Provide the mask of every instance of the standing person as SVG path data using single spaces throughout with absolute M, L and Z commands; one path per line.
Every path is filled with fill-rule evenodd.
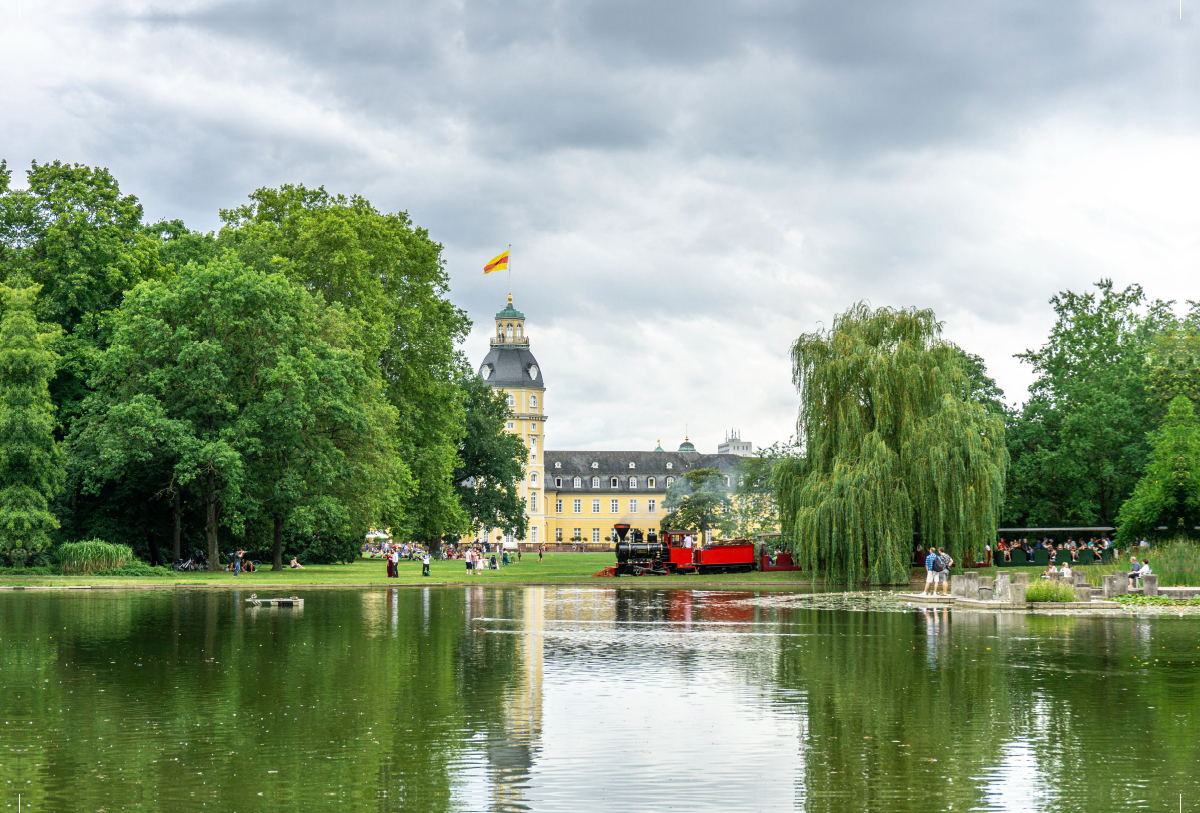
M 427 548 L 422 553 L 421 559 L 422 565 L 422 576 L 428 577 L 430 574 L 430 567 L 431 557 Z
M 954 565 L 954 561 L 950 555 L 945 552 L 944 548 L 938 547 L 938 555 L 943 565 L 943 567 L 938 576 L 938 581 L 944 588 L 944 594 L 948 596 L 950 594 L 949 585 L 950 568 Z
M 921 594 L 923 596 L 929 595 L 930 584 L 933 584 L 933 594 L 936 595 L 937 587 L 937 571 L 935 567 L 940 567 L 940 561 L 935 550 L 932 546 L 927 549 L 927 555 L 925 561 L 925 565 L 927 573 L 925 586 Z
M 390 578 L 398 578 L 398 564 L 400 559 L 400 555 L 398 547 L 395 547 L 391 552 L 389 559 L 391 566 Z
M 518 545 L 516 554 L 517 556 L 517 560 L 518 564 L 520 563 L 521 559 L 521 549 L 519 545 L 518 543 Z
M 240 573 L 242 568 L 243 558 L 245 554 L 245 550 L 238 550 L 233 554 L 234 577 L 237 577 Z
M 539 565 L 543 558 L 544 546 L 539 544 L 538 549 L 538 559 Z

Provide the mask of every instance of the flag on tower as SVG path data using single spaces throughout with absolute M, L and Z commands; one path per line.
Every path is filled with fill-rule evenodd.
M 484 268 L 484 273 L 487 274 L 495 270 L 506 270 L 508 266 L 510 252 L 508 250 L 495 257 L 486 264 Z

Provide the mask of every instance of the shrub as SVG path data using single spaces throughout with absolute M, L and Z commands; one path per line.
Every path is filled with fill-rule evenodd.
M 64 544 L 58 551 L 64 574 L 91 574 L 99 571 L 119 568 L 133 560 L 134 556 L 132 549 L 126 545 L 111 544 L 98 539 L 93 539 L 80 542 Z
M 1072 602 L 1076 600 L 1075 592 L 1072 586 L 1065 584 L 1048 580 L 1040 580 L 1029 585 L 1026 590 L 1026 600 L 1032 602 Z

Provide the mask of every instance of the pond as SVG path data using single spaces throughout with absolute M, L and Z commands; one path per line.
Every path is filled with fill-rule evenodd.
M 723 811 L 1176 810 L 1200 806 L 1200 619 L 1192 617 L 1071 617 L 919 610 L 898 600 L 826 599 L 793 594 L 616 587 L 410 588 L 371 590 L 309 589 L 303 608 L 254 607 L 233 590 L 3 592 L 0 601 L 0 809 L 34 811 L 442 811 L 719 810 Z

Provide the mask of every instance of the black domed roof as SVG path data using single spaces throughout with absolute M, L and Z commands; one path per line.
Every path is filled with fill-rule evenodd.
M 527 346 L 493 346 L 483 361 L 479 369 L 479 374 L 490 384 L 495 387 L 519 387 L 545 389 L 545 384 L 541 368 Z

